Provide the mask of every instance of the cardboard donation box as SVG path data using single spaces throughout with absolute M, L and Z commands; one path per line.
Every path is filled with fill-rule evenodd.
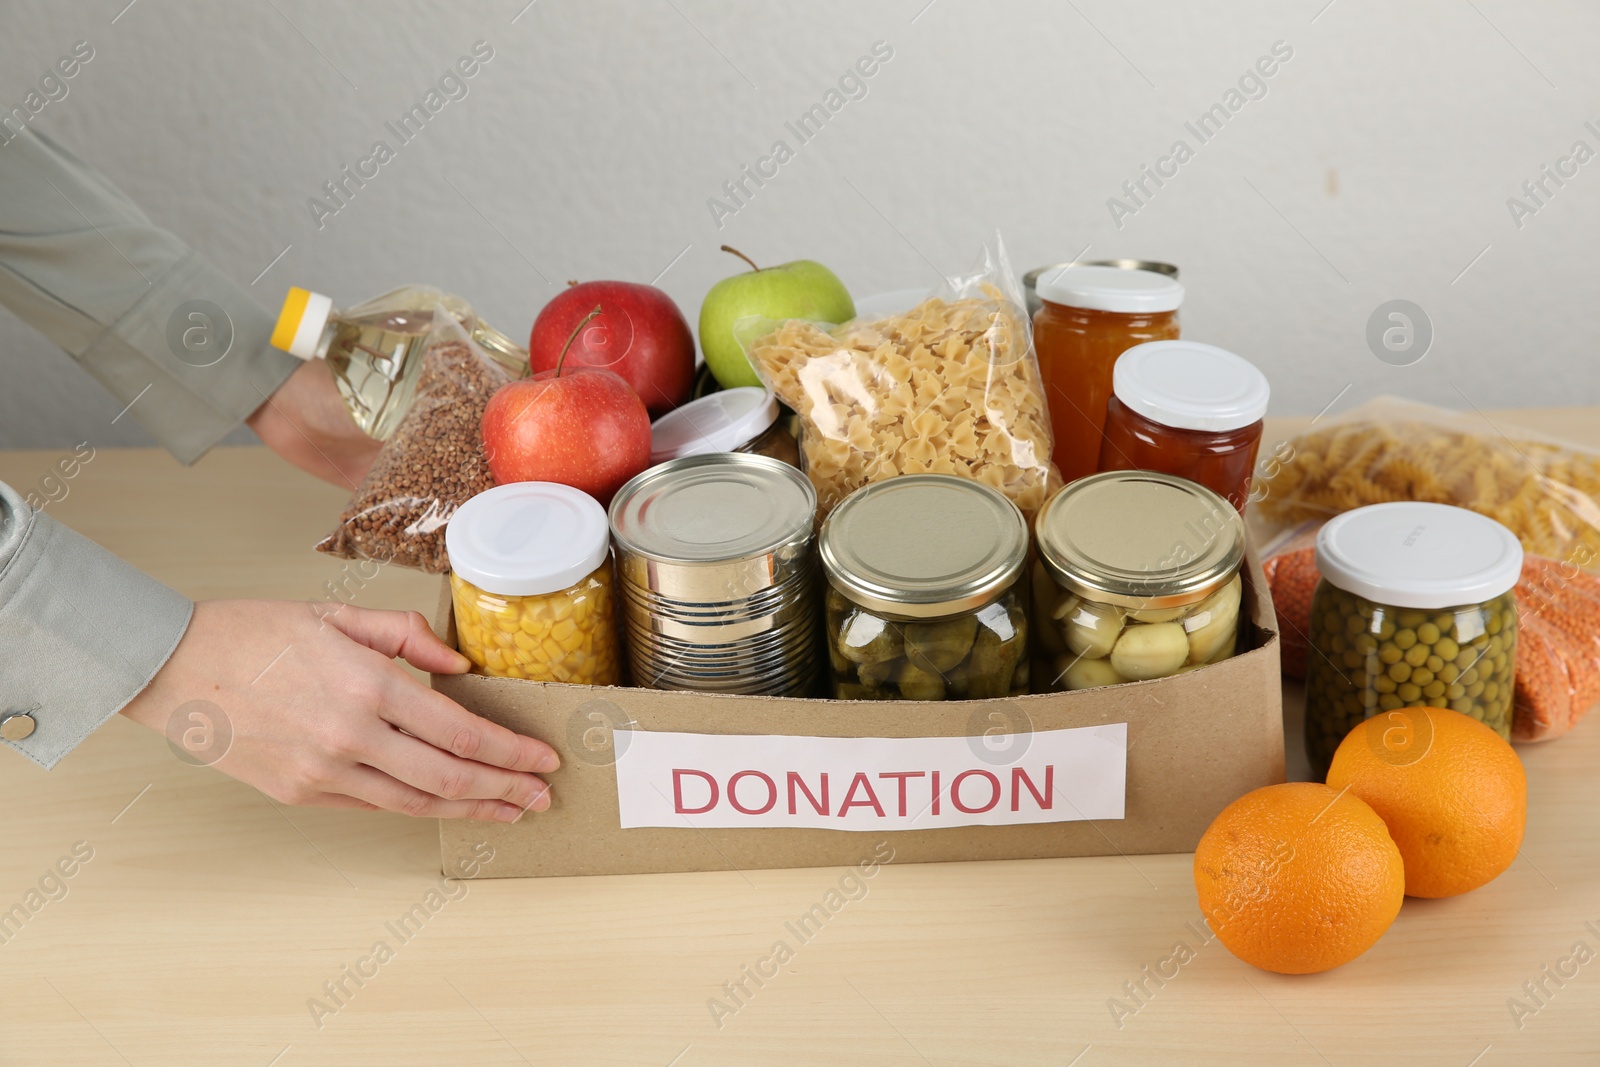
M 1239 655 L 1174 677 L 1081 691 L 945 702 L 839 701 L 568 685 L 477 675 L 433 676 L 433 687 L 479 715 L 554 746 L 563 763 L 551 776 L 552 806 L 510 825 L 441 821 L 442 862 L 447 873 L 476 869 L 476 877 L 553 876 L 848 865 L 887 840 L 897 863 L 1190 852 L 1216 814 L 1241 793 L 1285 779 L 1276 619 L 1255 552 L 1247 556 Z M 447 580 L 436 628 L 453 645 L 455 634 Z M 494 861 L 479 864 L 485 842 L 493 848 Z

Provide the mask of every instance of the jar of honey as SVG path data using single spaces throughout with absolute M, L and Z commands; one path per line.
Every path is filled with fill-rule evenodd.
M 1118 357 L 1127 349 L 1144 342 L 1177 339 L 1179 330 L 1176 312 L 1183 299 L 1183 285 L 1166 274 L 1112 267 L 1067 265 L 1041 275 L 1036 284 L 1041 307 L 1034 319 L 1034 342 L 1046 390 L 1054 438 L 1053 459 L 1067 483 L 1096 471 L 1107 407 L 1112 394 L 1113 367 Z
M 1162 472 L 1193 480 L 1225 498 L 1243 515 L 1271 390 L 1265 376 L 1247 360 L 1215 346 L 1182 340 L 1148 342 L 1125 351 L 1116 361 L 1098 465 L 1100 471 L 1137 469 Z

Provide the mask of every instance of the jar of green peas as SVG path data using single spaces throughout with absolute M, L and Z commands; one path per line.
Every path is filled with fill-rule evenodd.
M 1321 580 L 1313 596 L 1306 692 L 1305 743 L 1312 770 L 1319 779 L 1325 775 L 1335 749 L 1354 726 L 1371 717 L 1418 705 L 1448 708 L 1474 717 L 1509 739 L 1512 710 L 1517 621 L 1514 587 L 1520 574 L 1523 550 L 1514 534 L 1498 522 L 1468 510 L 1434 503 L 1398 502 L 1363 507 L 1335 517 L 1320 529 L 1315 552 Z

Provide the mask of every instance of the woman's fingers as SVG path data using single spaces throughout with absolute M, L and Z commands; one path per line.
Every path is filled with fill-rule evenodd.
M 374 739 L 374 748 L 363 757 L 366 764 L 426 793 L 448 800 L 502 800 L 524 810 L 544 811 L 549 805 L 548 786 L 538 777 L 455 756 L 417 738 L 381 724 L 382 734 Z
M 375 804 L 342 794 L 325 792 L 314 795 L 304 801 L 303 806 L 311 806 L 331 808 L 346 808 L 364 810 L 379 810 Z
M 544 773 L 557 769 L 561 763 L 554 750 L 542 741 L 521 735 L 471 713 L 453 701 L 401 672 L 396 672 L 385 695 L 380 713 L 388 722 L 435 747 L 460 758 L 519 772 Z
M 515 822 L 523 813 L 523 808 L 515 804 L 493 799 L 446 799 L 413 787 L 377 769 L 363 765 L 355 765 L 333 786 L 357 801 L 363 801 L 380 809 L 416 817 L 449 819 L 462 818 L 502 822 Z
M 369 609 L 344 605 L 337 610 L 322 616 L 324 622 L 334 627 L 351 639 L 390 658 L 400 658 L 419 670 L 450 674 L 465 673 L 472 665 L 464 655 L 444 644 L 432 631 L 420 613 Z

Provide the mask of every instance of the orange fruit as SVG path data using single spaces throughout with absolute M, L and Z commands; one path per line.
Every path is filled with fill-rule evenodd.
M 1509 867 L 1517 853 L 1526 825 L 1526 775 L 1516 751 L 1491 728 L 1463 713 L 1432 707 L 1410 707 L 1381 713 L 1354 728 L 1335 751 L 1326 784 L 1362 798 L 1383 818 L 1405 862 L 1405 893 L 1420 897 L 1445 897 L 1463 893 L 1487 883 Z
M 1376 811 L 1358 797 L 1314 783 L 1289 783 L 1258 788 L 1229 804 L 1206 830 L 1194 854 L 1194 877 L 1203 916 L 1224 947 L 1242 960 L 1263 969 L 1287 974 L 1314 973 L 1344 964 L 1372 946 L 1394 921 L 1403 900 L 1404 872 L 1400 853 Z

